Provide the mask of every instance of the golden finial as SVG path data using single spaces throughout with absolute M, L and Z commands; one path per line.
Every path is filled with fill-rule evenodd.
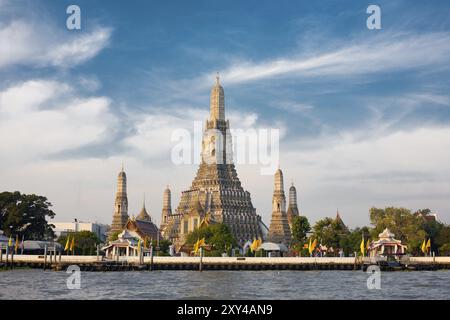
M 217 72 L 216 75 L 216 84 L 219 85 L 220 81 L 219 72 Z

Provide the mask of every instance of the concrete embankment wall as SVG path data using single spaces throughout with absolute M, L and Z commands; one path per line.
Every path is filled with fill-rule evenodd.
M 58 270 L 66 269 L 70 265 L 78 265 L 82 270 L 93 271 L 115 271 L 138 270 L 354 270 L 365 269 L 368 265 L 377 264 L 381 266 L 382 270 L 427 270 L 450 269 L 450 257 L 412 257 L 395 266 L 389 265 L 385 258 L 323 257 L 222 257 L 178 257 L 144 257 L 142 264 L 138 257 L 119 257 L 119 260 L 106 260 L 99 256 L 70 256 L 65 255 L 54 257 L 51 262 L 48 255 L 46 262 L 43 255 L 14 255 L 14 266 L 22 266 L 40 268 L 52 268 Z M 5 267 L 5 255 L 1 264 Z M 11 263 L 9 258 L 9 267 Z

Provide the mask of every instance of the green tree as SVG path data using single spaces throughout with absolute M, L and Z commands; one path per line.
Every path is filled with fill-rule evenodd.
M 327 217 L 316 222 L 316 223 L 313 227 L 313 238 L 317 239 L 319 243 L 335 249 L 342 247 L 342 242 L 350 233 L 347 227 L 338 219 L 334 219 Z
M 111 233 L 108 238 L 108 240 L 113 241 L 117 240 L 118 239 L 118 235 L 123 231 L 116 231 L 112 233 Z
M 53 239 L 54 235 L 53 229 L 54 225 L 48 223 L 47 218 L 53 219 L 55 213 L 49 208 L 53 205 L 48 201 L 46 197 L 40 196 L 34 194 L 28 195 L 17 192 L 4 192 L 0 193 L 0 229 L 3 230 L 6 236 L 14 236 L 19 235 L 19 237 L 31 240 L 40 240 Z
M 70 238 L 70 243 L 74 237 L 75 239 L 75 255 L 96 255 L 97 246 L 100 242 L 100 241 L 95 233 L 88 231 L 80 231 L 78 232 L 73 232 L 67 235 L 62 235 L 58 238 L 57 242 L 61 244 L 64 247 L 66 243 L 68 235 Z
M 169 248 L 172 243 L 170 240 L 164 239 L 160 239 L 159 244 L 159 248 L 158 255 L 161 256 L 168 256 L 169 254 L 170 249 Z M 153 247 L 156 248 L 157 246 L 157 240 L 153 240 L 152 243 Z
M 205 243 L 212 245 L 212 249 L 209 253 L 205 251 L 205 255 L 214 256 L 219 256 L 226 251 L 230 255 L 231 248 L 237 246 L 237 242 L 230 230 L 228 226 L 224 224 L 219 223 L 217 224 L 213 224 L 196 229 L 188 234 L 187 238 L 186 243 L 193 245 L 199 239 L 205 238 Z
M 340 246 L 344 251 L 346 255 L 350 254 L 355 252 L 360 253 L 360 246 L 363 236 L 366 244 L 370 237 L 370 229 L 366 226 L 365 226 L 361 228 L 358 227 L 352 230 L 347 234 L 343 237 L 341 237 L 340 244 Z
M 305 242 L 307 237 L 307 233 L 311 230 L 310 224 L 308 220 L 305 216 L 295 216 L 292 221 L 292 236 L 295 244 L 301 244 Z
M 447 244 L 443 244 L 439 249 L 439 251 L 440 255 L 445 256 L 450 256 L 450 243 L 445 243 Z

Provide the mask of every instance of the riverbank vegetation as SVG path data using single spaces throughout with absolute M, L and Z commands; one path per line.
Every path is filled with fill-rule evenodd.
M 364 236 L 365 241 L 374 241 L 378 240 L 378 235 L 386 228 L 395 234 L 395 238 L 401 241 L 408 246 L 407 253 L 414 255 L 422 255 L 421 246 L 424 240 L 430 239 L 431 245 L 431 252 L 435 252 L 436 255 L 450 255 L 450 225 L 445 224 L 436 220 L 429 209 L 422 209 L 414 212 L 405 208 L 388 207 L 383 209 L 372 207 L 369 212 L 371 225 L 350 229 L 346 226 L 339 216 L 335 218 L 325 218 L 316 222 L 312 228 L 311 239 L 318 239 L 318 243 L 328 247 L 332 247 L 336 256 L 341 248 L 346 256 L 347 255 L 360 251 L 361 240 Z M 298 231 L 293 228 L 293 234 L 294 242 L 300 243 L 305 230 Z M 306 248 L 298 244 L 299 251 L 304 255 L 309 255 Z M 302 243 L 307 243 L 307 238 Z
M 29 195 L 16 192 L 4 192 L 0 193 L 0 229 L 4 232 L 5 236 L 14 238 L 18 236 L 19 239 L 34 240 L 42 240 L 53 239 L 54 235 L 53 228 L 55 226 L 47 222 L 47 218 L 54 219 L 55 213 L 50 209 L 52 205 L 45 197 L 33 194 Z

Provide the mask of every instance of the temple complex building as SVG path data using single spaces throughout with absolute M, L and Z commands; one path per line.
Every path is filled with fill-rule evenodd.
M 289 225 L 288 216 L 286 212 L 286 201 L 285 197 L 283 179 L 283 175 L 282 170 L 278 169 L 275 174 L 275 186 L 273 195 L 272 206 L 272 216 L 270 226 L 269 228 L 268 241 L 276 243 L 281 243 L 286 245 L 290 244 L 292 239 L 290 226 Z
M 138 248 L 139 244 L 145 248 L 145 244 L 150 244 L 152 240 L 160 240 L 160 235 L 158 227 L 153 223 L 151 217 L 148 213 L 145 207 L 145 201 L 142 208 L 136 218 L 129 218 L 121 229 L 117 239 L 110 241 L 106 246 L 101 249 L 105 251 L 107 257 L 110 258 L 118 256 L 137 256 L 139 250 Z
M 122 165 L 122 169 L 118 176 L 117 189 L 113 218 L 110 233 L 111 234 L 122 231 L 129 218 L 128 213 L 128 209 L 127 186 L 127 180 L 126 175 Z
M 196 175 L 189 189 L 182 192 L 179 204 L 173 213 L 170 207 L 170 192 L 165 191 L 164 198 L 161 229 L 162 234 L 179 248 L 184 244 L 187 235 L 205 221 L 209 223 L 223 223 L 227 225 L 241 246 L 247 241 L 262 237 L 262 221 L 252 204 L 250 193 L 243 188 L 239 179 L 232 160 L 232 140 L 229 130 L 230 126 L 229 122 L 225 117 L 225 100 L 224 91 L 217 76 L 216 83 L 211 90 L 210 101 L 210 116 L 205 125 L 202 143 L 201 161 Z

